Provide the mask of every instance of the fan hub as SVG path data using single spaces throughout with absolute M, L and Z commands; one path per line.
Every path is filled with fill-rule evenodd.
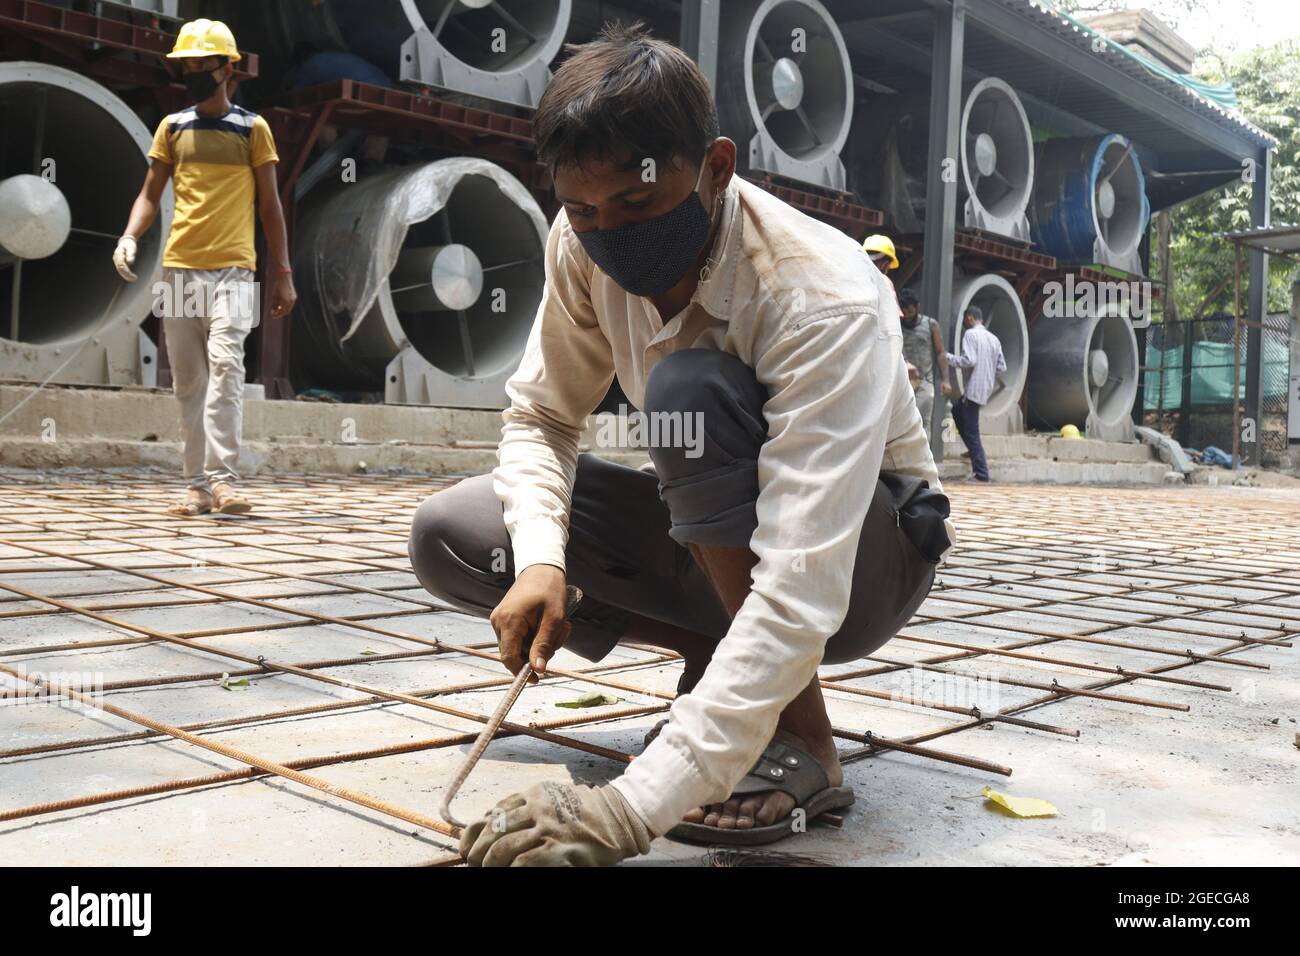
M 804 95 L 804 81 L 801 70 L 795 61 L 787 57 L 780 57 L 773 66 L 771 80 L 773 98 L 784 110 L 792 110 L 801 105 Z
M 1100 388 L 1106 383 L 1109 377 L 1109 360 L 1105 351 L 1098 349 L 1089 351 L 1088 364 L 1089 377 L 1093 387 Z
M 1098 215 L 1105 220 L 1113 216 L 1115 209 L 1115 191 L 1109 180 L 1105 180 L 1098 185 L 1096 201 Z
M 58 252 L 67 240 L 71 225 L 71 214 L 67 200 L 57 186 L 40 176 L 21 174 L 0 182 L 0 251 L 18 259 L 32 260 L 45 258 Z
M 994 138 L 988 133 L 981 133 L 976 136 L 974 144 L 974 159 L 975 165 L 981 176 L 988 176 L 993 174 L 997 168 L 997 147 Z
M 470 247 L 460 244 L 451 244 L 441 248 L 434 257 L 431 268 L 431 285 L 439 300 L 450 310 L 463 310 L 472 307 L 480 296 L 483 285 L 483 270 L 480 260 Z

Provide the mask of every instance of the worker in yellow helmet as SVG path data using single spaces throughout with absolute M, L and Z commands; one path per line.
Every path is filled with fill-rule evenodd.
M 863 243 L 863 248 L 868 254 L 871 260 L 882 273 L 899 268 L 899 262 L 893 242 L 887 236 L 876 234 L 866 238 Z
M 180 404 L 185 476 L 189 485 L 185 498 L 168 508 L 169 513 L 187 517 L 206 513 L 243 514 L 253 506 L 235 490 L 242 420 L 242 395 L 245 382 L 244 340 L 259 318 L 253 211 L 259 212 L 271 261 L 266 271 L 275 318 L 285 317 L 296 303 L 285 224 L 276 181 L 277 151 L 266 120 L 230 102 L 229 89 L 240 54 L 230 29 L 219 21 L 200 19 L 184 24 L 168 59 L 178 62 L 192 105 L 161 120 L 149 153 L 151 164 L 112 259 L 123 279 L 135 282 L 134 263 L 139 242 L 155 221 L 168 180 L 174 183 L 175 209 L 164 253 L 162 280 L 156 284 L 155 310 L 162 321 L 175 392 Z

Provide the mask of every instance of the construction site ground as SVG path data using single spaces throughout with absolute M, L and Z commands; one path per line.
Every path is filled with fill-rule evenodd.
M 250 516 L 179 519 L 162 513 L 180 490 L 174 477 L 155 471 L 0 470 L 0 843 L 0 864 L 406 865 L 455 863 L 455 837 L 436 814 L 440 796 L 508 684 L 488 622 L 447 608 L 422 590 L 409 568 L 405 539 L 419 501 L 456 479 L 374 475 L 258 476 L 242 486 L 258 507 Z M 820 822 L 778 847 L 845 864 L 980 865 L 1300 864 L 1300 653 L 1300 491 L 1290 488 L 948 484 L 960 541 L 929 598 L 903 632 L 869 660 L 822 669 L 824 691 L 856 804 L 836 826 Z M 648 647 L 622 647 L 597 666 L 562 651 L 551 677 L 525 692 L 455 804 L 466 819 L 537 780 L 606 781 L 617 775 L 670 704 L 681 663 Z M 638 864 L 702 865 L 706 850 L 660 839 Z M 1056 815 L 1018 818 L 987 798 L 984 791 L 1051 801 Z M 595 691 L 607 696 L 597 707 L 558 707 Z

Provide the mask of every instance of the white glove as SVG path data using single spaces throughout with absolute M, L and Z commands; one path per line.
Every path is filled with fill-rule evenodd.
M 120 238 L 113 256 L 113 264 L 123 279 L 129 282 L 137 281 L 137 276 L 130 268 L 134 263 L 137 253 L 137 241 L 133 236 L 125 235 Z
M 506 798 L 480 820 L 464 830 L 460 844 L 460 851 L 471 866 L 611 866 L 623 859 L 648 852 L 653 837 L 642 820 L 612 785 L 594 787 L 545 782 Z

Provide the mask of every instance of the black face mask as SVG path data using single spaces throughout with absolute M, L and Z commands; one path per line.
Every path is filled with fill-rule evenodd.
M 627 292 L 644 297 L 659 295 L 671 289 L 681 280 L 703 249 L 711 227 L 711 216 L 700 197 L 698 187 L 675 208 L 654 219 L 603 230 L 576 232 L 578 239 L 597 266 Z
M 191 99 L 196 103 L 209 99 L 217 90 L 223 81 L 219 81 L 214 78 L 211 71 L 183 74 L 182 79 Z

